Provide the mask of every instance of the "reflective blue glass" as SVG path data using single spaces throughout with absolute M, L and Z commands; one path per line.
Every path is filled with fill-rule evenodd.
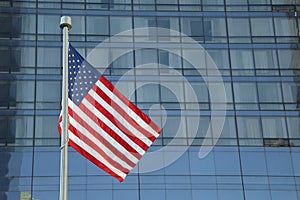
M 152 190 L 154 189 L 149 189 L 147 190 L 141 190 L 140 193 L 140 199 L 143 200 L 150 200 L 154 199 L 161 200 L 165 200 L 166 198 L 166 191 L 162 189 L 158 189 Z
M 293 165 L 294 175 L 296 176 L 300 176 L 300 152 L 298 148 L 297 150 L 293 151 L 292 150 L 291 156 Z
M 287 148 L 274 149 L 272 148 L 267 148 L 266 151 L 266 159 L 267 163 L 268 175 L 278 176 L 279 175 L 284 176 L 282 175 L 291 176 L 293 175 L 293 170 L 292 166 L 291 155 L 288 150 Z
M 263 148 L 259 147 L 250 147 L 248 148 L 243 148 L 240 153 L 241 159 L 242 171 L 244 175 L 267 175 L 267 169 L 265 153 Z
M 271 193 L 272 200 L 280 200 L 285 199 L 294 200 L 298 200 L 298 199 L 296 191 L 291 191 L 285 190 L 287 191 L 281 190 L 283 191 L 277 190 L 272 190 Z
M 69 170 L 69 175 L 72 176 L 81 176 L 86 174 L 87 173 L 86 164 L 87 160 L 81 155 L 78 152 L 72 151 L 70 152 L 69 153 L 69 165 L 73 167 L 70 167 Z
M 60 160 L 56 158 L 58 158 L 60 157 L 60 153 L 57 147 L 53 148 L 54 147 L 40 147 L 35 149 L 34 160 L 35 160 L 34 165 L 34 176 L 59 176 L 60 168 Z
M 191 173 L 193 175 L 215 175 L 215 169 L 214 154 L 215 153 L 211 152 L 205 157 L 200 159 L 199 156 L 199 149 L 194 147 L 191 147 L 189 153 L 189 158 Z
M 171 165 L 167 166 L 164 168 L 166 176 L 167 175 L 175 175 L 173 174 L 180 175 L 186 175 L 190 174 L 189 157 L 188 152 L 185 152 L 182 156 L 173 163 Z M 172 154 L 169 155 L 172 156 Z
M 86 199 L 91 199 L 91 200 L 95 199 L 95 200 L 100 198 L 105 199 L 112 199 L 112 191 L 110 190 L 87 190 L 86 195 Z
M 189 190 L 183 190 L 177 189 L 175 190 L 166 190 L 166 198 L 165 198 L 166 200 L 181 199 L 192 200 L 191 195 L 191 191 Z
M 270 195 L 270 191 L 266 190 L 245 190 L 245 199 L 250 200 L 269 200 L 271 199 Z
M 243 195 L 243 191 L 241 190 L 218 190 L 218 200 L 236 199 L 244 199 Z
M 206 198 L 212 200 L 218 200 L 218 194 L 216 189 L 214 190 L 209 189 L 205 190 L 206 189 L 202 190 L 198 190 L 196 189 L 192 191 L 192 199 L 197 199 Z
M 15 147 L 13 148 L 0 148 L 0 177 L 22 177 L 31 176 L 32 174 L 32 160 L 33 158 L 32 147 Z
M 216 173 L 218 175 L 239 175 L 241 174 L 240 167 L 239 155 L 236 148 L 226 147 L 228 148 L 216 147 L 214 151 L 215 155 L 215 159 Z
M 125 197 L 129 199 L 136 200 L 140 199 L 138 197 L 138 191 L 136 190 L 129 190 L 131 189 L 124 190 L 120 190 L 116 189 L 115 191 L 114 189 L 113 196 L 113 200 L 117 200 L 122 199 Z

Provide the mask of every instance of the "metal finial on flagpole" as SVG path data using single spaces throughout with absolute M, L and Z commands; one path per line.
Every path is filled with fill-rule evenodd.
M 71 17 L 67 16 L 62 16 L 60 22 L 60 27 L 62 30 L 65 26 L 70 30 L 72 28 L 71 19 Z
M 61 19 L 60 23 L 60 27 L 63 31 L 63 52 L 62 56 L 63 64 L 63 70 L 62 93 L 62 123 L 61 146 L 61 151 L 60 172 L 60 193 L 59 200 L 67 200 L 68 184 L 68 60 L 69 38 L 69 34 L 68 36 L 69 31 L 72 27 L 71 22 L 71 18 L 68 16 L 62 16 Z

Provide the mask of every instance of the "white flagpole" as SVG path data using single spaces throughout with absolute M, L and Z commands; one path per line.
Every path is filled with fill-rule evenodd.
M 69 38 L 69 34 L 68 36 L 69 31 L 72 27 L 71 22 L 71 18 L 68 16 L 62 16 L 61 19 L 60 23 L 60 27 L 63 31 L 63 52 L 62 56 L 63 60 L 63 70 L 62 93 L 62 128 L 61 143 L 61 147 L 60 180 L 60 195 L 59 200 L 67 200 L 68 184 L 68 60 Z

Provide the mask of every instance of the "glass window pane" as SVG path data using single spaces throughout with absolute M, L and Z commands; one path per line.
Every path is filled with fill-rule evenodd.
M 296 36 L 298 35 L 296 22 L 295 18 L 285 17 L 276 17 L 274 18 L 275 26 L 275 31 L 277 36 Z
M 199 156 L 199 149 L 197 148 L 190 148 L 189 155 L 189 160 L 191 172 L 191 175 L 215 175 L 215 171 L 214 156 L 213 152 L 211 152 L 206 156 L 205 157 L 200 159 Z
M 285 199 L 294 200 L 298 200 L 297 194 L 296 191 L 280 190 L 271 190 L 271 192 L 272 200 L 280 200 Z
M 157 64 L 158 62 L 158 57 L 157 50 L 155 49 L 143 49 L 135 52 L 136 56 L 135 55 L 136 62 L 136 66 L 138 66 L 150 63 L 153 65 Z
M 299 117 L 287 117 L 287 125 L 289 134 L 289 138 L 300 138 L 300 121 Z
M 155 84 L 152 84 L 139 82 L 137 84 L 137 101 L 140 102 L 159 102 L 159 85 Z
M 291 155 L 289 152 L 287 148 L 275 148 L 277 149 L 271 148 L 267 148 L 266 151 L 267 166 L 268 170 L 268 174 L 271 176 L 278 176 L 279 173 L 282 176 L 293 176 L 293 173 L 291 159 Z
M 157 20 L 157 27 L 169 29 L 174 30 L 179 32 L 180 31 L 179 28 L 179 18 L 175 17 L 158 17 Z M 176 34 L 175 32 L 175 35 L 177 35 L 180 33 Z
M 58 27 L 57 29 L 57 24 L 60 20 L 60 16 L 54 15 L 38 15 L 38 33 L 43 34 L 61 34 L 61 31 Z
M 285 119 L 284 117 L 262 117 L 262 122 L 263 134 L 264 138 L 287 138 L 286 124 Z
M 31 47 L 19 47 L 21 48 L 12 49 L 12 57 L 15 58 L 17 66 L 20 67 L 34 67 L 35 65 L 35 48 Z
M 59 81 L 38 81 L 37 84 L 37 101 L 52 102 L 60 102 L 61 98 L 61 91 L 60 93 L 61 87 L 61 82 Z
M 226 117 L 225 122 L 223 127 L 222 132 L 220 136 L 220 139 L 224 138 L 224 139 L 228 138 L 226 139 L 233 138 L 237 138 L 236 131 L 236 126 L 235 121 L 233 117 Z M 212 130 L 213 136 L 218 134 L 214 131 L 214 127 L 212 127 Z M 216 117 L 217 121 L 219 117 Z
M 272 18 L 251 18 L 251 28 L 252 36 L 274 36 L 273 22 Z
M 47 47 L 38 47 L 37 54 L 37 63 L 38 67 L 55 67 L 60 68 L 61 64 L 61 48 Z M 56 59 L 53 59 L 54 58 Z
M 241 155 L 242 170 L 244 175 L 262 175 L 266 176 L 267 174 L 267 169 L 266 162 L 265 153 L 263 148 L 250 147 L 248 148 L 242 148 L 241 150 L 240 157 Z M 253 167 L 253 163 L 255 163 L 255 167 Z
M 232 42 L 250 42 L 250 28 L 249 19 L 247 18 L 229 18 L 227 19 L 228 23 L 228 29 L 229 37 L 233 37 L 229 39 Z
M 213 61 L 218 69 L 229 69 L 229 55 L 228 50 L 222 49 L 212 50 L 214 49 L 209 49 L 207 50 L 208 54 L 205 55 L 210 57 Z M 211 59 L 207 58 L 205 58 L 209 60 Z M 209 66 L 208 64 L 207 66 Z
M 1 14 L 0 17 L 0 21 L 3 26 L 0 31 L 1 34 L 5 34 L 4 33 L 8 34 L 12 33 L 13 35 L 13 37 L 18 37 L 21 35 L 19 34 L 24 34 L 35 33 L 36 25 L 36 20 L 35 15 L 25 14 L 27 15 L 11 15 Z
M 226 36 L 227 34 L 226 30 L 226 26 L 225 19 L 223 18 L 204 18 L 204 23 L 205 21 L 210 22 L 212 28 L 211 29 L 211 36 Z M 205 26 L 204 28 L 206 28 Z M 205 32 L 205 29 L 204 30 Z
M 254 51 L 254 55 L 255 63 L 256 68 L 263 69 L 277 69 L 278 67 L 277 57 L 276 52 L 275 50 L 259 50 L 255 49 Z
M 221 95 L 217 98 L 211 99 L 211 102 L 214 103 L 232 103 L 233 101 L 233 97 L 231 83 L 229 82 L 225 82 L 223 83 L 225 88 L 223 89 L 225 89 L 226 99 L 224 99 Z M 219 85 L 220 87 L 220 83 L 216 83 L 212 82 L 210 83 L 209 83 L 212 89 L 213 87 L 218 88 Z
M 36 116 L 35 136 L 37 138 L 58 138 L 60 137 L 58 133 L 57 126 L 58 120 L 58 116 Z
M 258 87 L 259 101 L 264 103 L 267 102 L 282 102 L 282 97 L 280 83 L 260 82 L 257 83 Z
M 235 50 L 234 48 L 234 50 L 230 50 L 231 64 L 232 68 L 235 69 L 253 69 L 254 67 L 253 57 L 253 53 L 251 50 L 239 49 Z
M 107 35 L 108 35 L 109 32 L 108 17 L 102 16 L 88 16 L 86 17 L 87 23 L 87 34 Z
M 168 117 L 164 126 L 163 127 L 163 137 L 170 137 L 167 139 L 171 139 L 175 137 L 180 140 L 181 144 L 185 144 L 187 143 L 185 138 L 187 137 L 186 134 L 186 125 L 185 118 L 183 117 L 172 116 L 168 116 Z
M 110 34 L 113 35 L 120 33 L 127 30 L 131 30 L 132 28 L 132 19 L 131 17 L 127 17 L 123 16 L 121 17 L 110 17 Z
M 185 34 L 189 36 L 203 36 L 204 34 L 203 25 L 203 21 L 202 17 L 195 17 L 191 18 L 183 17 L 181 19 L 181 31 Z
M 282 87 L 284 102 L 289 103 L 293 103 L 297 104 L 297 108 L 299 108 L 300 100 L 300 85 L 296 82 L 282 82 Z M 296 107 L 295 108 L 296 110 Z
M 240 164 L 239 157 L 238 153 L 235 148 L 227 147 L 215 147 L 214 150 L 215 154 L 215 158 L 216 174 L 219 175 L 239 175 L 240 173 Z
M 33 136 L 33 117 L 31 116 L 7 116 L 3 117 L 4 116 L 0 117 L 0 138 L 4 139 L 9 143 L 13 143 L 17 144 L 20 143 L 25 145 L 32 140 Z M 15 140 L 17 139 L 22 139 L 20 140 Z
M 243 191 L 241 190 L 218 190 L 218 198 L 219 196 L 218 200 L 222 200 L 235 199 L 243 199 Z
M 130 53 L 122 54 L 126 51 L 123 49 L 122 49 L 118 48 L 120 49 L 113 49 L 111 52 L 112 57 L 113 61 L 112 66 L 114 69 L 119 68 L 125 68 L 129 69 L 133 68 L 133 52 L 128 52 Z M 113 70 L 112 68 L 111 70 Z M 117 57 L 118 56 L 120 57 Z
M 207 190 L 203 189 L 203 190 L 193 189 L 192 191 L 192 195 L 193 199 L 198 199 L 200 197 L 204 197 L 210 200 L 218 200 L 218 194 L 217 190 L 209 189 L 205 189 Z
M 134 20 L 134 24 L 135 28 L 138 28 L 149 27 L 148 24 L 149 21 L 155 21 L 155 17 L 135 17 Z
M 33 102 L 34 100 L 34 89 L 35 91 L 34 82 L 32 81 L 14 81 L 16 82 L 11 82 L 10 92 L 11 98 L 16 98 L 14 99 L 18 102 Z
M 247 200 L 271 200 L 270 196 L 270 192 L 267 190 L 246 190 L 245 192 L 245 196 Z
M 161 73 L 165 73 L 164 72 L 169 75 L 172 74 L 172 70 L 170 70 L 170 74 L 168 69 L 166 69 L 167 67 L 170 68 L 178 70 L 178 72 L 180 72 L 179 70 L 181 70 L 182 66 L 181 62 L 181 58 L 180 49 L 176 50 L 174 49 L 175 52 L 170 53 L 170 52 L 162 50 L 159 50 L 159 64 L 163 65 L 167 65 L 165 67 L 166 70 L 161 70 Z
M 116 200 L 119 199 L 123 199 L 125 197 L 131 200 L 137 200 L 139 199 L 138 192 L 137 190 L 124 189 L 122 190 L 114 190 L 113 195 L 114 198 L 112 199 Z
M 72 28 L 71 30 L 73 31 L 70 31 L 70 35 L 75 34 L 84 34 L 85 32 L 85 17 L 83 16 L 71 16 L 72 20 Z
M 0 148 L 0 158 L 1 176 L 4 177 L 10 177 L 10 179 L 13 179 L 13 177 L 28 176 L 28 177 L 32 175 L 32 161 L 33 157 L 32 152 L 32 147 L 16 147 L 12 148 Z
M 290 70 L 300 69 L 300 67 L 298 65 L 300 58 L 300 51 L 298 50 L 278 49 L 278 54 L 279 64 L 280 68 L 285 69 L 292 69 Z M 294 72 L 294 73 L 299 74 L 299 72 L 295 71 Z
M 194 102 L 194 95 L 195 93 L 196 97 L 197 95 L 198 102 L 203 103 L 205 103 L 209 101 L 208 93 L 208 89 L 207 88 L 206 83 L 202 82 L 188 82 L 190 83 L 185 83 L 185 88 L 189 88 L 191 87 L 194 92 L 193 94 L 189 95 L 189 93 L 185 92 L 185 102 L 193 102 L 195 103 L 197 102 Z M 185 89 L 185 91 L 190 91 L 190 89 Z
M 257 103 L 258 98 L 257 97 L 257 93 L 256 82 L 235 82 L 234 84 L 233 82 L 234 90 L 235 102 L 238 103 Z
M 174 183 L 183 184 L 189 184 L 190 182 L 190 178 L 189 180 L 188 176 L 191 172 L 190 171 L 189 162 L 189 158 L 188 151 L 185 151 L 181 157 L 176 160 L 176 161 L 169 165 L 164 168 L 166 177 L 165 176 L 166 183 L 172 187 Z M 165 155 L 172 155 L 173 152 L 171 151 L 178 151 L 178 150 L 175 146 L 174 150 L 168 150 L 169 152 Z M 182 176 L 181 179 L 178 175 L 186 175 L 187 176 Z M 167 160 L 170 160 L 168 159 L 164 158 Z M 178 176 L 174 176 L 172 175 L 176 175 Z
M 34 176 L 54 176 L 59 177 L 59 172 L 60 160 L 56 158 L 59 158 L 60 156 L 59 148 L 58 150 L 57 147 L 37 147 L 35 148 L 34 161 Z
M 175 189 L 177 190 L 166 190 L 166 200 L 182 199 L 188 200 L 192 200 L 191 195 L 191 191 L 187 189 L 185 190 L 179 189 Z
M 10 37 L 10 33 L 12 28 L 12 17 L 10 15 L 4 14 L 0 14 L 0 22 L 2 25 L 3 26 L 0 31 L 1 36 L 4 36 L 8 38 Z
M 13 30 L 17 31 L 14 33 L 35 33 L 36 25 L 36 19 L 35 15 L 26 14 L 26 15 L 13 16 L 12 24 Z
M 292 160 L 294 172 L 295 177 L 296 176 L 300 176 L 300 152 L 297 152 L 297 149 L 296 151 L 292 151 Z M 295 182 L 299 185 L 300 182 L 297 183 L 297 181 Z
M 154 200 L 152 199 L 159 200 L 165 200 L 165 190 L 160 189 L 150 190 L 152 189 L 144 190 L 141 189 L 140 192 L 141 199 L 146 200 Z M 95 197 L 96 199 L 96 196 Z
M 239 138 L 262 138 L 262 131 L 260 123 L 260 118 L 258 117 L 237 117 L 237 122 L 238 132 Z
M 164 102 L 171 102 L 175 103 L 184 102 L 184 95 L 183 86 L 182 82 L 169 82 L 165 81 L 163 85 L 161 85 L 161 101 Z
M 197 130 L 197 132 L 195 136 L 198 138 L 196 139 L 194 139 L 196 144 L 201 143 L 202 145 L 202 140 L 205 138 L 210 139 L 212 138 L 211 131 L 211 129 L 208 130 L 208 129 L 210 122 L 210 117 L 202 117 L 201 115 L 200 120 L 198 127 L 196 127 L 197 125 L 198 124 L 194 123 L 194 120 L 199 120 L 199 118 L 195 117 L 194 119 L 192 116 L 188 116 L 187 119 L 187 127 L 188 133 L 187 131 L 188 137 L 192 137 L 194 133 L 192 133 L 192 131 Z M 205 135 L 208 134 L 207 136 Z M 201 140 L 196 140 L 199 139 Z

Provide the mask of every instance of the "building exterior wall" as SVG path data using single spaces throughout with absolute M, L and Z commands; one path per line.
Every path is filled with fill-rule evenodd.
M 185 44 L 185 40 L 188 36 L 201 45 L 208 54 L 199 61 L 199 66 L 193 66 L 184 59 L 185 54 L 193 53 L 180 50 L 176 55 L 161 49 L 150 48 L 140 49 L 124 54 L 109 66 L 104 68 L 97 66 L 113 83 L 117 83 L 128 71 L 134 71 L 136 79 L 127 81 L 127 85 L 119 90 L 129 93 L 136 88 L 128 98 L 152 117 L 163 129 L 162 134 L 155 142 L 148 152 L 156 152 L 172 143 L 168 153 L 182 151 L 182 155 L 164 168 L 146 173 L 130 173 L 124 183 L 120 183 L 103 172 L 72 149 L 69 154 L 69 200 L 119 199 L 144 200 L 152 199 L 173 200 L 181 199 L 190 200 L 207 199 L 212 200 L 280 200 L 285 199 L 300 200 L 300 124 L 299 120 L 300 92 L 299 12 L 300 2 L 296 0 L 147 0 L 101 0 L 1 0 L 0 5 L 0 191 L 0 200 L 34 199 L 38 200 L 59 199 L 59 150 L 60 142 L 57 126 L 61 97 L 61 87 L 62 39 L 59 21 L 62 15 L 71 15 L 73 27 L 70 32 L 70 40 L 85 58 L 100 43 L 123 31 L 151 26 L 171 29 L 182 34 L 168 35 L 165 44 Z M 209 88 L 203 77 L 213 84 L 216 77 L 215 72 L 206 66 L 206 61 L 212 58 L 221 76 L 227 96 L 216 104 L 227 106 L 225 114 L 217 117 L 225 117 L 225 123 L 220 136 L 215 138 L 214 126 L 209 126 L 213 113 Z M 205 140 L 207 145 L 215 147 L 203 158 L 199 158 L 199 150 Z M 162 82 L 167 82 L 170 88 L 157 84 L 144 84 L 156 80 L 158 76 Z M 195 93 L 197 100 L 191 99 L 187 96 L 188 84 Z M 170 75 L 165 65 L 175 70 L 176 74 Z M 107 54 L 112 57 L 119 52 L 115 50 Z M 150 63 L 157 64 L 142 68 L 137 67 Z M 194 125 L 199 123 L 194 136 Z M 162 162 L 167 162 L 168 157 L 162 157 Z M 185 77 L 185 82 L 178 81 L 181 77 Z M 119 41 L 123 46 L 127 39 Z

